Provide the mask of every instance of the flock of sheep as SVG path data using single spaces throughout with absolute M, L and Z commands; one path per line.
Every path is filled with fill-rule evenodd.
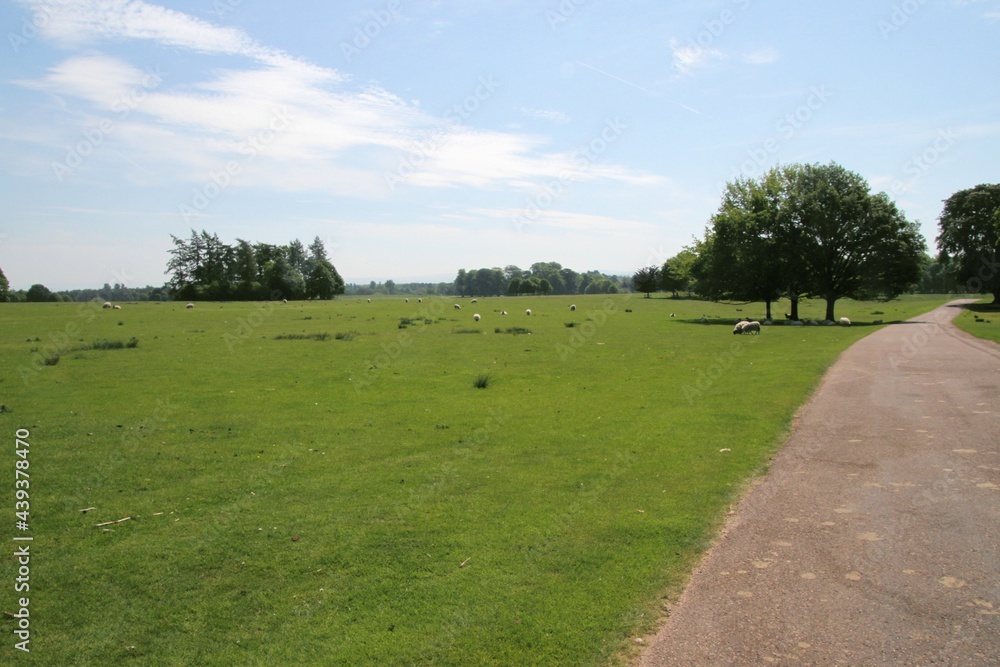
M 734 335 L 753 334 L 759 334 L 761 330 L 762 322 L 745 320 L 736 323 L 733 332 Z M 789 320 L 785 323 L 790 326 L 804 326 L 807 324 L 811 326 L 821 326 L 820 322 L 813 320 L 806 322 L 799 320 Z M 845 317 L 841 317 L 838 322 L 827 320 L 821 324 L 828 326 L 834 326 L 838 324 L 845 327 L 851 326 L 851 322 L 849 318 Z M 763 322 L 763 325 L 772 325 L 773 321 L 768 319 Z M 707 319 L 703 317 L 701 323 L 707 323 Z M 881 324 L 881 321 L 876 322 Z

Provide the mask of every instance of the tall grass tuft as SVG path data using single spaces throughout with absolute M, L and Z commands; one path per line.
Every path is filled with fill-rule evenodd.
M 488 374 L 479 374 L 475 379 L 473 383 L 474 388 L 483 389 L 487 388 L 491 380 L 491 376 Z
M 312 340 L 323 341 L 331 338 L 330 334 L 326 332 L 321 333 L 303 334 L 280 334 L 275 336 L 275 340 Z

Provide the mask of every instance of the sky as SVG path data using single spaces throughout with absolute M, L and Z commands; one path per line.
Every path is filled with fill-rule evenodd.
M 623 274 L 663 262 L 703 234 L 727 182 L 789 163 L 839 163 L 894 199 L 910 220 L 918 221 L 932 253 L 943 201 L 958 190 L 1000 181 L 1000 0 L 842 0 L 836 3 L 746 0 L 668 2 L 649 0 L 390 0 L 333 2 L 238 0 L 0 0 L 0 267 L 16 290 L 39 282 L 56 291 L 121 283 L 133 287 L 164 284 L 171 237 L 205 229 L 231 244 L 237 239 L 278 244 L 321 237 L 337 270 L 350 283 L 453 280 L 457 270 L 556 261 L 569 268 Z

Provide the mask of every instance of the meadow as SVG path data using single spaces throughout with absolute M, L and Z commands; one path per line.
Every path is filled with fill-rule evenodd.
M 620 295 L 467 299 L 398 297 L 288 303 L 125 304 L 115 312 L 89 304 L 0 304 L 0 426 L 8 442 L 0 461 L 7 482 L 8 540 L 14 529 L 15 430 L 30 429 L 31 654 L 16 653 L 9 638 L 0 655 L 27 664 L 96 665 L 613 665 L 636 651 L 636 638 L 653 629 L 749 480 L 765 471 L 800 406 L 841 351 L 876 328 L 929 311 L 950 297 L 909 297 L 886 304 L 842 302 L 837 309 L 854 327 L 766 327 L 760 336 L 732 336 L 732 321 L 744 315 L 760 317 L 761 307 Z M 0 609 L 14 611 L 16 561 L 0 562 Z M 802 304 L 802 316 L 822 318 L 822 301 Z

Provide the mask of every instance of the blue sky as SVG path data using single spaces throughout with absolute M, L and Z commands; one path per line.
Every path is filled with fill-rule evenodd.
M 575 269 L 623 273 L 661 262 L 701 235 L 727 181 L 783 163 L 835 161 L 867 178 L 875 191 L 887 191 L 933 244 L 942 201 L 958 190 L 1000 180 L 1000 0 L 845 0 L 836 4 L 750 0 L 659 2 L 473 0 L 321 2 L 81 0 L 3 0 L 0 4 L 0 266 L 16 289 L 39 282 L 59 290 L 120 282 L 133 286 L 162 283 L 171 234 L 185 237 L 191 228 L 219 233 L 220 238 L 281 243 L 320 236 L 347 282 L 450 280 L 458 269 L 554 261 Z

